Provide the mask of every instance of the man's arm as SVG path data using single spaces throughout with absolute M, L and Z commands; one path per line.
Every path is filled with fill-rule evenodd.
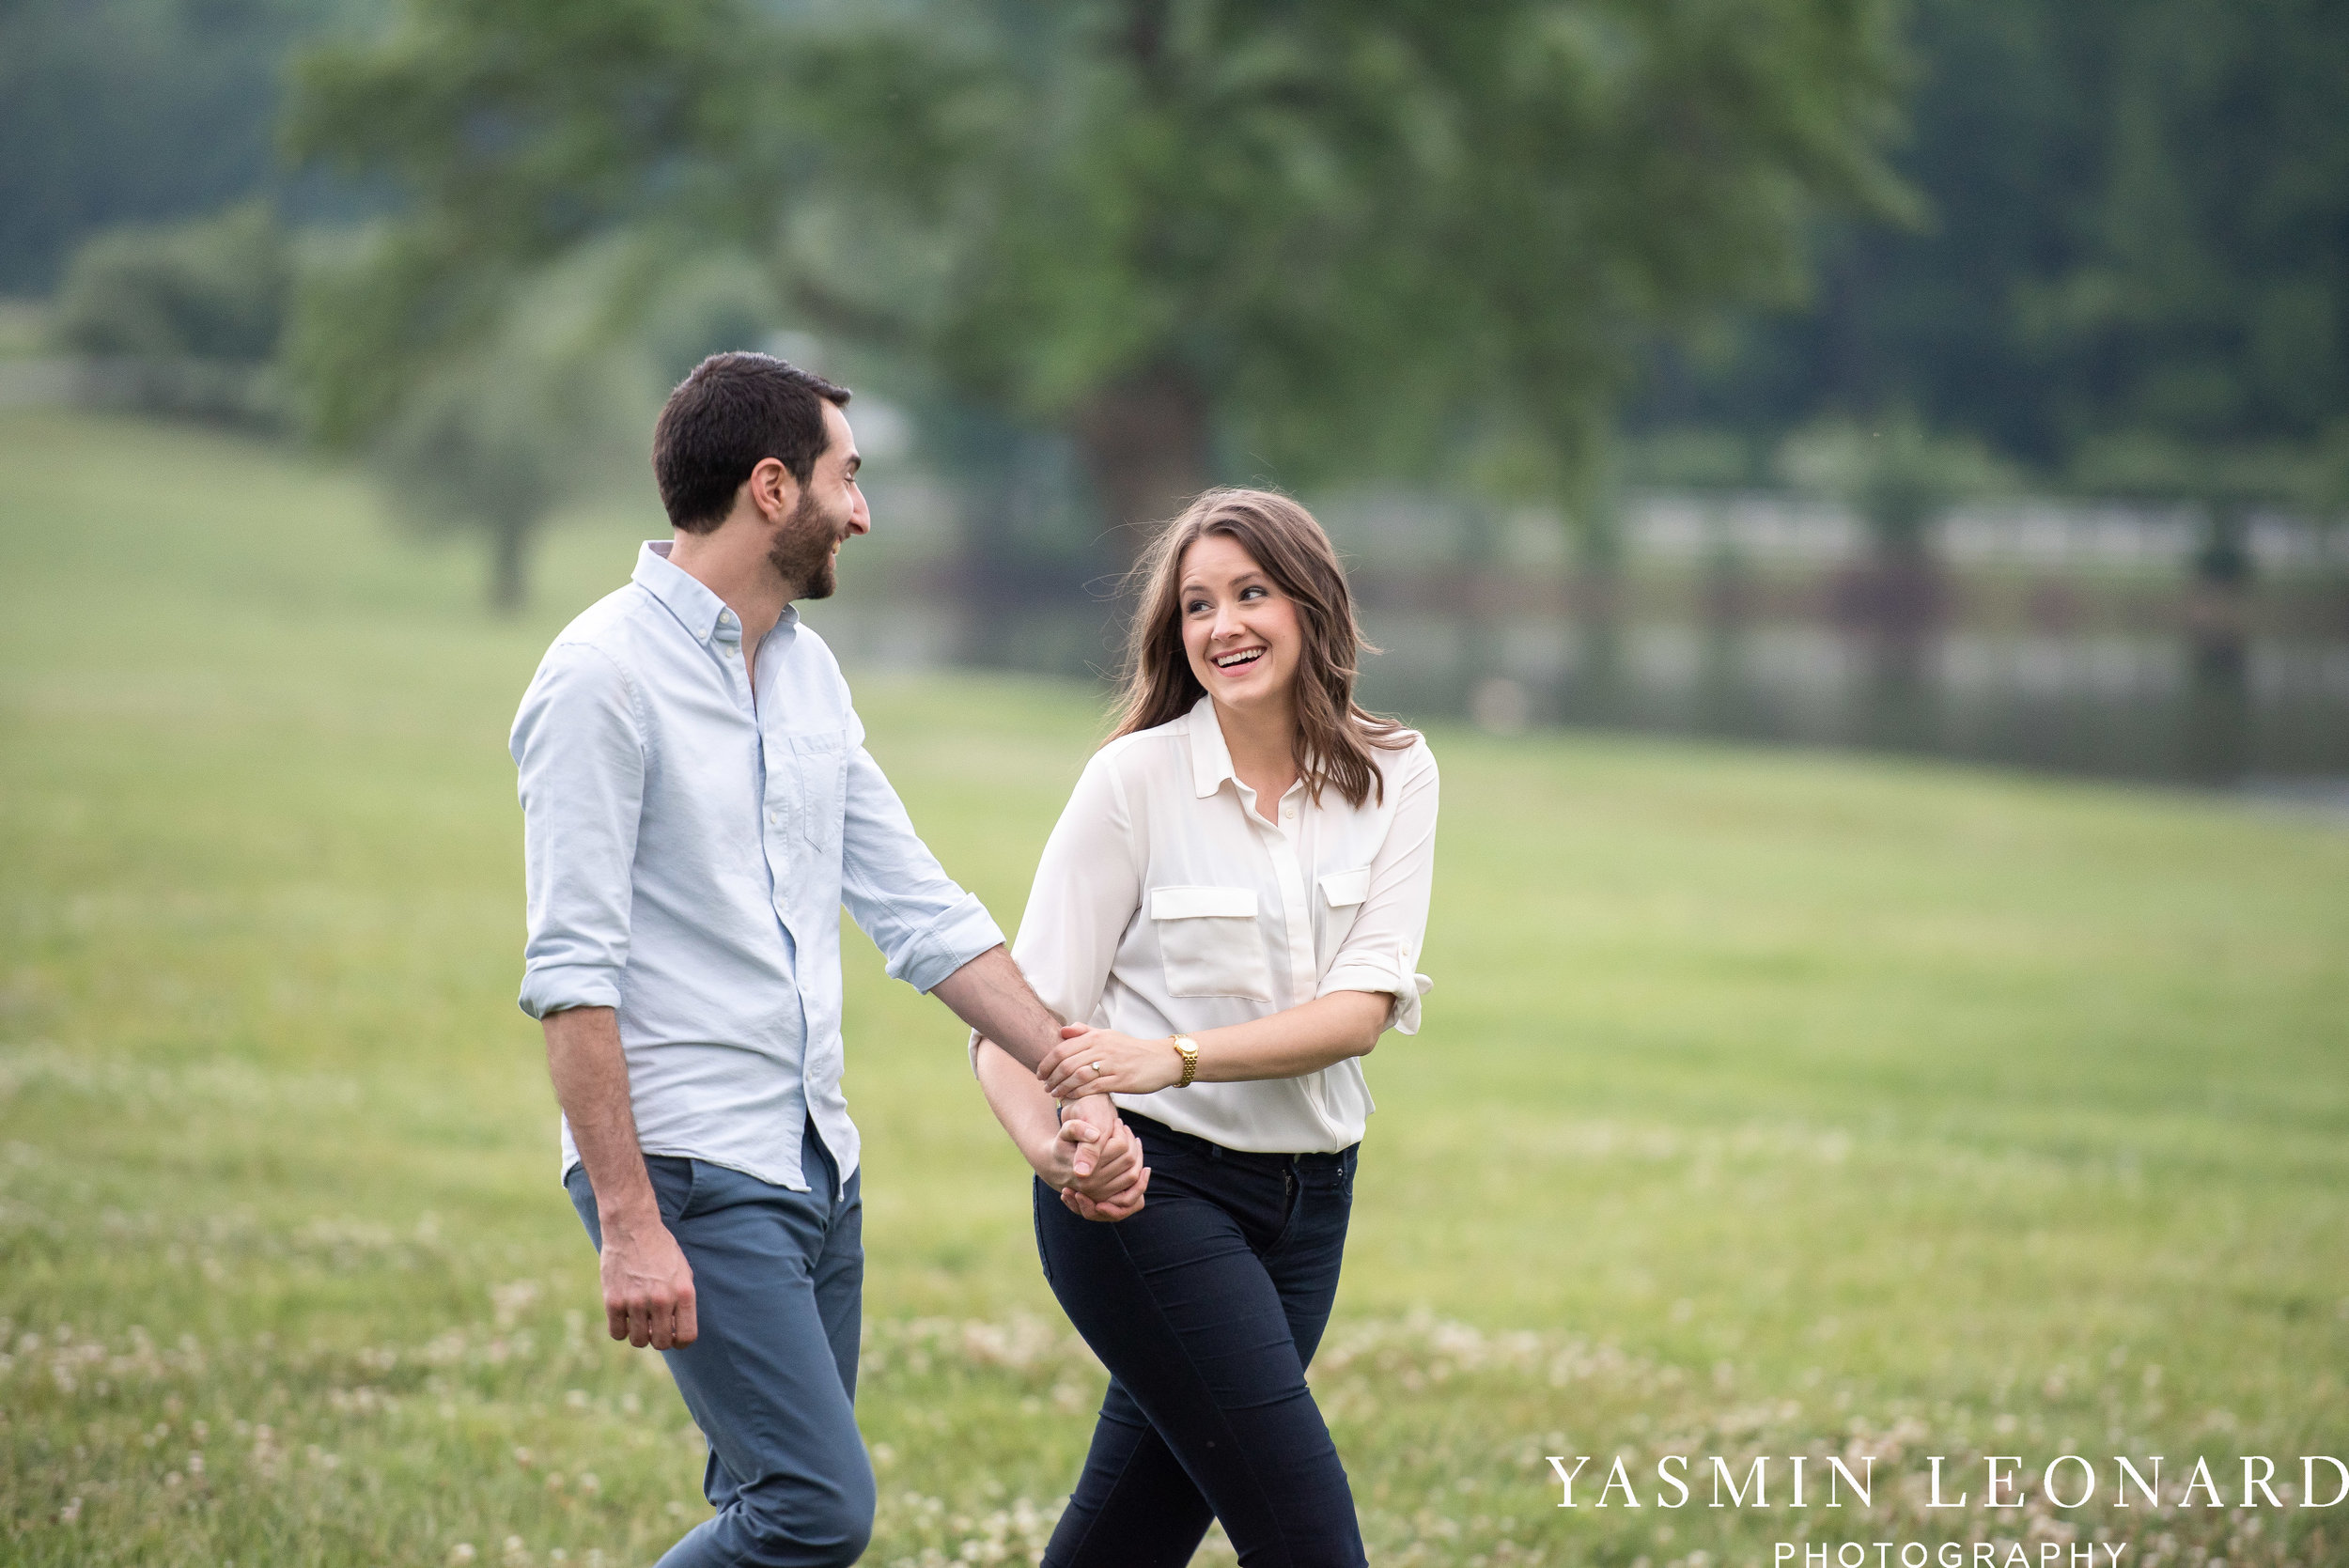
M 984 1037 L 992 1041 L 1031 1072 L 1059 1046 L 1061 1022 L 1036 995 L 1004 947 L 998 945 L 977 955 L 938 984 L 932 993 Z
M 625 1058 L 613 1008 L 582 1007 L 549 1013 L 542 1019 L 554 1091 L 595 1193 L 600 1231 L 599 1271 L 611 1338 L 662 1350 L 692 1343 L 697 1336 L 694 1286 L 690 1266 L 661 1218 L 637 1138 Z
M 1060 1021 L 1036 995 L 1004 948 L 998 945 L 978 955 L 938 983 L 931 992 L 988 1041 L 991 1041 L 1030 1072 L 1060 1045 Z M 1078 1194 L 1098 1204 L 1123 1199 L 1127 1186 L 1142 1179 L 1139 1160 L 1111 1189 L 1104 1183 L 1118 1167 L 1101 1162 L 1093 1141 L 1081 1141 L 1070 1154 Z M 1090 1123 L 1104 1146 L 1115 1136 L 1131 1137 L 1117 1118 L 1114 1104 L 1104 1094 L 1068 1100 L 1066 1118 Z
M 1097 1129 L 1080 1118 L 1057 1119 L 1054 1101 L 1043 1092 L 1034 1076 L 983 1038 L 975 1048 L 974 1070 L 992 1111 L 1041 1180 L 1059 1194 L 1064 1204 L 1083 1219 L 1110 1221 L 1124 1219 L 1142 1207 L 1149 1175 L 1146 1168 L 1127 1172 L 1126 1162 L 1140 1168 L 1143 1151 L 1128 1127 L 1104 1145 L 1097 1165 L 1097 1186 L 1108 1188 L 1112 1195 L 1097 1204 L 1079 1189 L 1073 1158 L 1078 1150 L 1098 1141 Z
M 1082 771 L 1042 851 L 1020 928 L 1019 962 L 1003 950 L 982 955 L 953 978 L 961 989 L 942 998 L 974 1026 L 978 1041 L 992 1042 L 1005 1056 L 1032 1072 L 1060 1046 L 1064 1013 L 1071 1020 L 1092 1013 L 1104 989 L 1122 933 L 1139 906 L 1141 877 L 1128 801 L 1108 756 L 1097 753 Z M 1110 1127 L 1115 1112 L 1106 1094 L 1069 1099 L 1069 1114 Z M 1006 1104 L 991 1087 L 988 1094 L 1000 1116 Z M 973 1068 L 986 1061 L 984 1049 L 974 1041 Z M 1094 1196 L 1091 1188 L 1079 1183 L 1079 1195 Z
M 630 949 L 633 864 L 643 801 L 645 748 L 630 682 L 611 655 L 583 644 L 559 643 L 550 649 L 522 701 L 511 739 L 523 813 L 529 936 L 520 1004 L 543 1025 L 552 1082 L 599 1204 L 601 1284 L 612 1337 L 666 1348 L 693 1340 L 695 1322 L 691 1271 L 661 1219 L 638 1142 L 615 1012 Z
M 996 1040 L 1031 1069 L 1059 1040 L 1059 1021 L 1040 1001 L 1003 945 L 1002 934 L 978 900 L 952 881 L 917 835 L 901 800 L 874 759 L 860 742 L 850 753 L 843 826 L 843 901 L 851 916 L 882 951 L 891 975 L 936 996 L 982 1034 Z M 1108 1158 L 1117 1139 L 1130 1140 L 1106 1095 L 1070 1104 L 1068 1116 L 1093 1127 L 1096 1136 L 1074 1147 L 1075 1188 L 1085 1198 L 1103 1201 L 1128 1184 L 1109 1185 L 1117 1162 Z M 852 735 L 861 742 L 862 723 L 852 723 Z

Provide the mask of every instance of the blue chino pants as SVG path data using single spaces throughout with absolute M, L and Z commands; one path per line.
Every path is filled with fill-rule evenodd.
M 703 1160 L 654 1156 L 646 1159 L 662 1219 L 680 1246 L 695 1283 L 698 1336 L 692 1344 L 662 1353 L 690 1413 L 710 1445 L 704 1491 L 716 1514 L 685 1535 L 660 1560 L 660 1568 L 844 1568 L 862 1555 L 870 1535 L 876 1498 L 874 1478 L 852 1408 L 860 1348 L 863 1275 L 861 1172 L 841 1190 L 835 1164 L 811 1122 L 804 1131 L 801 1166 L 812 1190 L 799 1193 Z M 570 1172 L 566 1186 L 592 1240 L 601 1247 L 595 1196 L 583 1166 Z

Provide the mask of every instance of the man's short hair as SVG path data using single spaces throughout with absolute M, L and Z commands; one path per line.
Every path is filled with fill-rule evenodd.
M 774 357 L 753 351 L 727 351 L 706 358 L 672 392 L 656 424 L 652 459 L 662 503 L 674 528 L 692 533 L 712 532 L 729 516 L 736 493 L 760 460 L 774 458 L 804 487 L 829 442 L 822 403 L 845 406 L 852 396 L 846 388 Z

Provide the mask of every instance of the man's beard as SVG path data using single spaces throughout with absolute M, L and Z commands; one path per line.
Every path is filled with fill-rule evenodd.
M 832 596 L 837 587 L 834 551 L 841 538 L 841 530 L 817 507 L 814 494 L 803 489 L 795 508 L 771 544 L 769 558 L 771 567 L 797 589 L 795 598 L 818 600 Z

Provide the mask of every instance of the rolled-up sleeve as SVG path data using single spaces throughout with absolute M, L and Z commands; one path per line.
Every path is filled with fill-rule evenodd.
M 1001 930 L 978 898 L 952 880 L 915 831 L 905 807 L 875 759 L 860 743 L 852 751 L 848 767 L 844 824 L 842 900 L 853 919 L 883 954 L 889 974 L 926 993 L 963 966 L 1004 940 Z
M 520 1006 L 534 1018 L 578 1006 L 619 1006 L 630 945 L 632 877 L 646 772 L 644 736 L 630 681 L 610 656 L 582 644 L 558 644 L 547 654 L 522 701 L 510 739 L 523 814 L 528 931 Z
M 1345 990 L 1388 993 L 1393 998 L 1386 1026 L 1405 1035 L 1419 1032 L 1422 998 L 1433 983 L 1418 970 L 1430 903 L 1439 777 L 1433 755 L 1422 743 L 1408 755 L 1401 779 L 1389 781 L 1397 795 L 1390 829 L 1372 861 L 1368 891 L 1345 940 L 1315 989 L 1318 997 Z

